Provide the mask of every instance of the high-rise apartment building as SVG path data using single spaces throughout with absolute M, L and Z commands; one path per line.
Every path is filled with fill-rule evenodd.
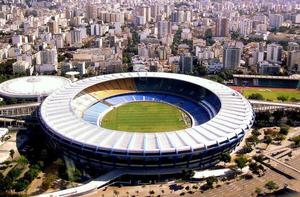
M 157 23 L 158 31 L 158 37 L 161 38 L 165 37 L 169 34 L 171 33 L 171 23 L 168 21 L 160 21 Z
M 270 28 L 274 28 L 276 29 L 282 26 L 283 22 L 283 16 L 279 14 L 270 14 L 269 17 L 269 26 Z
M 223 53 L 223 64 L 225 69 L 238 69 L 236 68 L 240 67 L 241 55 L 241 49 L 237 47 L 225 47 Z
M 300 50 L 292 50 L 294 51 L 289 51 L 288 54 L 287 64 L 288 66 L 288 70 L 292 72 L 299 73 L 300 75 Z
M 283 50 L 281 45 L 276 44 L 272 43 L 273 44 L 268 44 L 267 47 L 267 61 L 269 61 L 273 63 L 281 63 L 282 59 L 282 50 Z
M 216 20 L 215 35 L 217 37 L 225 37 L 229 36 L 229 19 L 227 18 L 219 18 Z

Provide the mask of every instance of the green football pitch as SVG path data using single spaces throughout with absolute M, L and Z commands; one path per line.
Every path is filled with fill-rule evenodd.
M 150 102 L 133 102 L 126 104 L 122 105 L 112 110 L 105 115 L 101 122 L 101 126 L 105 128 L 116 130 L 128 131 L 133 132 L 156 132 L 171 131 L 183 129 L 188 127 L 188 123 L 187 116 L 184 112 L 177 108 L 173 106 L 164 103 Z

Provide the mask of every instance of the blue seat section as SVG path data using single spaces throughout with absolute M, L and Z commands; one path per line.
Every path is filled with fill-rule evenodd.
M 184 97 L 191 98 L 196 101 L 202 100 L 207 94 L 208 91 L 206 89 L 195 84 L 190 83 L 178 80 L 171 79 L 151 78 L 144 79 L 142 78 L 135 78 L 136 89 L 137 91 L 146 92 L 161 92 L 174 94 L 181 95 Z
M 100 114 L 109 108 L 109 106 L 104 104 L 100 102 L 99 102 L 95 104 L 90 107 L 84 112 L 83 117 L 84 120 L 93 124 L 97 125 L 97 121 Z
M 216 95 L 215 95 L 211 93 L 207 94 L 207 95 L 204 100 L 206 101 L 216 109 L 214 110 L 219 109 L 220 109 L 221 105 L 220 101 L 219 100 Z
M 183 97 L 172 95 L 161 93 L 156 93 L 141 92 L 137 93 L 133 93 L 114 96 L 109 98 L 105 99 L 105 101 L 112 104 L 112 105 L 116 105 L 128 102 L 135 101 L 150 101 L 163 102 L 171 104 L 181 108 L 182 109 L 188 113 L 193 117 L 195 125 L 198 125 L 208 121 L 210 118 L 210 112 L 209 112 L 202 106 L 193 101 Z

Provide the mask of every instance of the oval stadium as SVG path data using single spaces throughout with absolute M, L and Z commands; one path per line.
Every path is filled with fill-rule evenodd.
M 53 148 L 83 166 L 90 166 L 103 169 L 119 168 L 142 169 L 179 169 L 204 169 L 216 164 L 222 152 L 232 152 L 239 144 L 254 122 L 254 113 L 249 102 L 237 92 L 219 83 L 197 77 L 178 74 L 142 72 L 136 73 L 125 73 L 105 75 L 84 79 L 70 84 L 47 97 L 40 107 L 40 119 L 43 129 L 46 133 Z

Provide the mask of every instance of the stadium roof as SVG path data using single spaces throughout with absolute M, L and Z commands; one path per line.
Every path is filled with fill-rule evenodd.
M 208 146 L 220 144 L 245 133 L 253 123 L 254 117 L 253 111 L 249 102 L 237 92 L 221 84 L 208 80 L 196 77 L 178 74 L 146 72 L 125 73 L 106 75 L 84 79 L 68 85 L 64 88 L 55 92 L 46 98 L 42 105 L 40 110 L 41 120 L 50 132 L 74 144 L 95 149 L 114 152 L 137 153 L 141 154 L 154 153 L 159 153 L 184 152 L 204 148 Z M 207 122 L 203 124 L 182 130 L 178 131 L 151 133 L 128 132 L 111 130 L 94 125 L 87 122 L 75 114 L 71 104 L 74 97 L 86 88 L 99 83 L 116 79 L 129 78 L 132 77 L 155 77 L 181 80 L 196 84 L 205 88 L 215 93 L 221 101 L 221 108 L 217 115 Z
M 30 76 L 26 77 L 22 77 L 9 80 L 4 82 L 0 84 L 0 95 L 8 97 L 21 98 L 35 98 L 39 96 L 47 96 L 59 88 L 63 87 L 69 84 L 70 80 L 66 78 L 62 77 L 54 76 Z

